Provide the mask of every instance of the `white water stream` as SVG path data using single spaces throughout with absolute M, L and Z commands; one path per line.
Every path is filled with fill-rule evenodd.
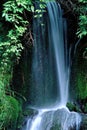
M 43 39 L 46 37 L 48 40 L 49 51 L 47 56 L 49 61 L 48 61 L 50 65 L 48 68 L 51 68 L 50 71 L 54 68 L 56 71 L 54 71 L 56 76 L 57 90 L 57 97 L 55 103 L 49 107 L 35 109 L 38 111 L 38 114 L 34 116 L 29 118 L 27 122 L 26 128 L 22 130 L 79 130 L 79 126 L 81 121 L 81 118 L 79 114 L 75 112 L 70 112 L 66 106 L 68 99 L 69 94 L 68 94 L 70 71 L 70 53 L 68 48 L 67 50 L 67 45 L 65 48 L 65 46 L 67 39 L 66 34 L 67 32 L 65 26 L 66 26 L 66 22 L 62 17 L 62 11 L 60 5 L 55 2 L 48 2 L 47 5 L 47 15 L 48 13 L 46 20 L 47 18 L 47 33 L 48 31 L 47 38 L 45 33 L 44 35 L 44 29 L 42 26 L 38 28 L 38 26 L 39 20 L 35 20 L 34 23 L 34 33 L 37 33 L 37 36 L 34 36 L 35 40 L 35 50 L 33 64 L 33 68 L 34 82 L 36 83 L 35 86 L 39 86 L 35 88 L 37 92 L 40 91 L 40 94 L 44 86 L 41 88 L 40 86 L 45 83 L 47 77 L 44 75 L 44 71 L 46 74 L 46 70 L 45 68 L 47 67 L 46 64 L 44 69 L 43 65 L 46 60 L 44 60 L 46 59 L 42 57 L 46 57 L 46 53 L 41 46 L 44 44 Z M 47 88 L 44 89 L 44 94 L 48 96 L 50 94 L 47 92 Z M 36 95 L 40 97 L 41 99 L 43 95 Z M 38 38 L 39 33 L 43 34 Z M 36 103 L 38 102 L 38 97 L 35 98 L 37 98 Z M 50 92 L 51 86 L 51 85 L 50 85 L 49 90 Z M 51 75 L 53 73 L 50 73 L 50 74 Z M 43 100 L 42 103 L 44 103 Z M 42 48 L 42 52 L 41 50 Z
M 71 112 L 66 108 L 58 108 L 57 110 L 47 109 L 49 110 L 42 109 L 44 110 L 39 110 L 37 115 L 33 117 L 33 119 L 30 118 L 27 123 L 27 125 L 26 130 L 52 130 L 50 129 L 55 130 L 79 130 L 81 119 L 80 115 L 79 114 L 75 112 Z M 55 127 L 56 126 L 58 127 Z

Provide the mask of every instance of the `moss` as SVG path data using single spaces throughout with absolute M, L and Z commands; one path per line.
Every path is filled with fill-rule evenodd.
M 68 109 L 71 111 L 81 112 L 82 111 L 78 108 L 77 104 L 69 102 L 67 104 Z
M 19 114 L 20 108 L 20 106 L 18 102 L 14 97 L 10 96 L 4 95 L 4 99 L 1 100 L 0 105 L 0 129 L 2 129 L 6 127 L 10 127 L 11 128 L 12 126 L 12 129 L 15 129 L 17 119 Z
M 50 128 L 52 129 L 50 130 L 60 130 L 60 128 L 58 124 L 56 124 Z
M 23 113 L 24 116 L 29 116 L 37 114 L 38 112 L 32 109 L 26 109 Z
M 87 102 L 85 105 L 84 112 L 87 113 Z
M 77 97 L 80 99 L 86 99 L 87 97 L 87 82 L 86 75 L 83 73 L 78 73 L 77 76 Z
M 87 115 L 86 114 L 82 114 L 82 117 L 81 128 L 79 129 L 83 130 L 87 130 Z
M 87 60 L 82 58 L 78 58 L 77 70 L 76 75 L 76 83 L 75 87 L 76 95 L 76 99 L 82 112 L 87 113 L 87 102 L 86 104 L 87 100 L 87 72 L 86 74 L 87 70 Z

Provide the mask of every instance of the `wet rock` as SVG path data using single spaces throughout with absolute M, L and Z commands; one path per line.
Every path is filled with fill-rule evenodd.
M 28 108 L 24 110 L 26 111 L 23 112 L 23 115 L 27 117 L 28 116 L 33 116 L 37 114 L 38 112 L 39 111 L 32 109 Z
M 27 123 L 29 118 L 31 118 L 35 115 L 37 115 L 38 111 L 34 109 L 27 108 L 23 111 L 21 119 L 22 118 L 21 120 L 20 118 L 19 127 L 18 125 L 19 129 L 18 130 L 22 129 L 23 127 L 23 130 L 27 129 L 26 128 Z
M 69 102 L 68 101 L 67 106 L 70 111 L 81 112 L 81 111 L 77 104 L 73 102 Z
M 80 130 L 87 130 L 87 114 L 82 114 L 82 120 Z

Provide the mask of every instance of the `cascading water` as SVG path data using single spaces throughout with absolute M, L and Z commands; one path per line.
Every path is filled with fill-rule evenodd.
M 48 2 L 47 7 L 49 19 L 48 25 L 49 29 L 49 34 L 50 44 L 53 44 L 54 53 L 56 62 L 56 67 L 55 65 L 57 73 L 58 89 L 60 92 L 60 104 L 61 106 L 65 106 L 67 102 L 68 96 L 68 90 L 69 74 L 69 67 L 66 60 L 66 55 L 64 49 L 64 35 L 63 33 L 65 32 L 64 27 L 64 22 L 62 16 L 62 12 L 60 6 L 61 5 L 58 5 L 55 2 L 49 3 Z M 66 38 L 67 40 L 67 37 Z
M 68 100 L 68 87 L 69 83 L 70 63 L 70 54 L 68 50 L 67 52 L 66 40 L 67 42 L 66 31 L 66 22 L 62 17 L 62 11 L 60 5 L 55 2 L 48 2 L 47 5 L 47 15 L 41 18 L 36 18 L 34 21 L 34 25 L 33 29 L 34 35 L 34 48 L 33 52 L 32 71 L 32 83 L 31 81 L 32 88 L 30 96 L 32 98 L 31 107 L 37 110 L 38 114 L 34 116 L 29 118 L 27 122 L 26 128 L 23 128 L 23 130 L 71 130 L 69 129 L 77 130 L 79 129 L 79 125 L 81 121 L 81 118 L 79 114 L 75 112 L 70 112 L 66 106 L 66 104 Z M 50 107 L 47 106 L 49 105 Z

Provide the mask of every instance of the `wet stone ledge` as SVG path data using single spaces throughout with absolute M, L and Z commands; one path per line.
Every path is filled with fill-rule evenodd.
M 87 114 L 82 114 L 82 120 L 80 130 L 87 130 Z

